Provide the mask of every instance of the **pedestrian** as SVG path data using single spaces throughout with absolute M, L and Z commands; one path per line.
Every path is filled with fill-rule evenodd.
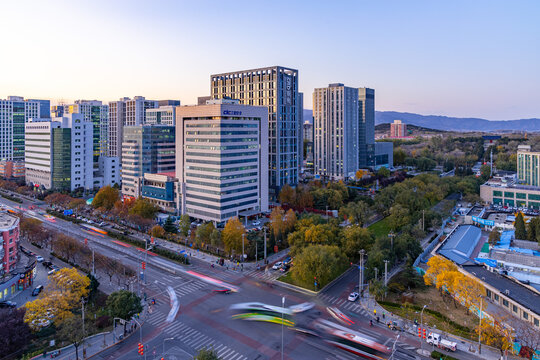
M 241 271 L 243 271 L 243 264 L 241 264 Z
M 378 315 L 376 319 L 377 323 L 381 322 L 380 321 L 380 319 Z
M 376 309 L 374 309 L 373 313 L 374 311 L 374 316 L 378 315 L 377 314 Z
M 385 319 L 385 314 L 384 310 L 382 315 L 383 319 Z

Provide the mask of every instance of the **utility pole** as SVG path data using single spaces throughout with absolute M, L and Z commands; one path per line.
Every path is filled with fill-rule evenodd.
M 425 224 L 425 210 L 422 210 L 422 229 L 424 232 Z
M 95 278 L 95 263 L 94 250 L 92 250 L 92 274 Z
M 285 301 L 285 297 L 282 297 L 282 309 L 281 313 L 282 317 L 281 342 L 281 360 L 283 360 L 284 355 L 283 342 L 284 344 L 283 337 L 283 312 Z
M 245 235 L 246 234 L 242 233 L 242 263 L 244 260 L 244 241 Z
M 391 230 L 389 234 L 388 233 L 388 237 L 390 237 L 391 241 L 391 248 L 393 251 L 393 242 L 395 235 L 393 231 Z
M 359 251 L 360 257 L 359 279 L 359 292 L 363 298 L 363 288 L 364 266 L 363 261 L 365 250 L 363 249 Z
M 267 239 L 266 228 L 264 231 L 264 257 L 265 263 L 266 265 L 267 251 L 267 244 L 266 246 Z
M 256 236 L 255 238 L 255 242 L 256 258 L 255 256 L 256 263 L 257 265 L 258 259 L 258 241 Z
M 387 285 L 387 267 L 389 260 L 384 260 L 385 265 L 385 269 L 384 282 L 385 288 Z
M 481 331 L 482 315 L 483 299 L 484 298 L 480 297 L 480 305 L 479 318 L 479 322 L 478 341 L 478 353 L 481 354 Z

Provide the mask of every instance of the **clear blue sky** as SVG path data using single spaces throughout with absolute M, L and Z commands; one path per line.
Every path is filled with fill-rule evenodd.
M 300 90 L 305 93 L 305 108 L 311 108 L 313 88 L 340 81 L 349 86 L 376 88 L 376 109 L 497 119 L 540 117 L 540 1 L 373 1 L 183 1 L 91 0 L 3 1 L 0 13 L 0 31 L 2 38 L 0 57 L 0 99 L 13 94 L 31 98 L 112 100 L 125 96 L 142 95 L 152 99 L 175 98 L 186 104 L 195 103 L 197 96 L 209 95 L 209 74 L 281 64 L 300 71 Z

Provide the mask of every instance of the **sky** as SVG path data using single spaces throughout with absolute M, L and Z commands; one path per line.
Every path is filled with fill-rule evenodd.
M 0 13 L 0 98 L 15 95 L 31 98 L 46 98 L 54 101 L 82 99 L 115 100 L 121 97 L 141 95 L 149 99 L 179 99 L 185 105 L 196 103 L 197 96 L 210 95 L 210 74 L 275 65 L 297 68 L 306 110 L 311 108 L 313 89 L 337 82 L 354 87 L 370 87 L 376 90 L 376 110 L 397 111 L 499 120 L 540 117 L 540 1 L 459 0 L 453 1 L 363 1 L 275 0 L 271 1 L 91 0 L 74 1 L 56 0 L 26 0 L 22 1 L 3 1 Z

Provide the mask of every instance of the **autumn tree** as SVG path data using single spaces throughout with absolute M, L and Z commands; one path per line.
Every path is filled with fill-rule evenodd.
M 71 310 L 79 306 L 81 298 L 88 296 L 90 282 L 89 278 L 83 275 L 79 274 L 75 268 L 64 268 L 49 276 L 49 283 L 36 300 L 29 302 L 25 304 L 26 309 L 25 320 L 31 327 L 33 320 L 45 318 L 48 311 L 52 311 L 56 320 L 61 321 L 71 315 Z
M 309 190 L 310 189 L 306 186 L 302 185 L 299 184 L 296 189 L 296 205 L 299 207 L 304 208 L 308 208 L 313 206 L 313 197 Z
M 111 210 L 119 199 L 119 190 L 114 188 L 108 185 L 101 188 L 95 196 L 92 202 L 92 206 L 95 208 L 103 208 L 107 210 Z
M 42 223 L 40 220 L 33 218 L 26 217 L 22 217 L 20 221 L 20 232 L 29 242 L 36 243 L 42 245 L 41 243 L 43 238 L 42 233 L 43 235 L 43 230 Z
M 355 225 L 344 228 L 340 237 L 341 243 L 341 248 L 345 253 L 349 259 L 360 258 L 358 254 L 359 250 L 364 249 L 368 251 L 370 250 L 373 242 L 373 238 L 369 230 L 358 225 Z
M 310 287 L 314 287 L 314 280 L 318 283 L 317 288 L 322 288 L 345 270 L 348 265 L 347 259 L 338 246 L 321 245 L 309 245 L 298 253 L 295 258 L 295 265 L 291 271 L 292 278 L 298 283 L 304 286 Z
M 286 204 L 293 205 L 295 204 L 296 196 L 295 191 L 290 185 L 286 184 L 282 187 L 282 188 L 279 194 L 278 199 L 281 204 Z
M 270 221 L 269 226 L 271 233 L 275 239 L 281 239 L 285 231 L 284 219 L 284 210 L 280 207 L 274 207 L 270 215 Z
M 134 293 L 126 290 L 121 290 L 112 293 L 107 299 L 106 304 L 107 309 L 110 313 L 112 317 L 116 317 L 121 318 L 125 320 L 129 320 L 134 315 L 142 311 L 141 298 Z
M 495 227 L 490 233 L 488 239 L 489 244 L 493 246 L 497 244 L 500 240 L 500 233 Z
M 442 273 L 452 271 L 457 271 L 456 265 L 450 261 L 438 255 L 432 257 L 428 260 L 427 265 L 428 267 L 424 276 L 424 281 L 426 285 L 435 285 L 437 281 L 438 276 Z
M 283 222 L 284 233 L 286 234 L 294 230 L 295 225 L 297 221 L 297 219 L 295 211 L 291 209 L 289 209 L 286 213 L 284 217 Z
M 0 349 L 2 349 L 2 356 L 6 356 L 11 359 L 10 355 L 23 348 L 31 341 L 31 333 L 28 324 L 24 322 L 24 318 L 26 309 L 24 307 L 17 309 L 0 309 Z
M 233 217 L 228 220 L 222 232 L 221 236 L 225 249 L 226 253 L 232 253 L 233 250 L 237 253 L 241 252 L 242 248 L 242 235 L 245 234 L 245 229 L 241 222 L 239 221 L 238 217 Z
M 137 215 L 143 218 L 148 219 L 153 219 L 155 215 L 159 210 L 159 208 L 147 200 L 143 198 L 138 198 L 135 202 L 133 206 L 129 211 L 129 215 Z
M 201 246 L 202 244 L 206 244 L 211 243 L 211 234 L 216 230 L 213 223 L 211 222 L 207 222 L 207 223 L 200 225 L 197 229 L 195 236 L 195 238 L 197 245 Z
M 164 228 L 159 225 L 155 225 L 151 228 L 150 233 L 150 235 L 153 237 L 160 238 L 164 238 L 165 234 L 165 232 Z
M 81 210 L 82 209 L 86 206 L 86 201 L 83 199 L 74 199 L 70 201 L 67 207 L 76 211 L 76 212 Z
M 53 242 L 53 248 L 56 253 L 61 256 L 69 262 L 74 262 L 74 258 L 75 254 L 79 252 L 82 246 L 78 241 L 71 237 L 62 233 L 57 234 Z
M 485 296 L 485 288 L 476 280 L 472 278 L 461 273 L 457 273 L 460 274 L 454 278 L 453 288 L 457 296 L 464 301 L 468 308 L 469 306 L 473 305 L 478 307 L 480 303 L 482 297 Z
M 352 224 L 359 224 L 361 227 L 367 220 L 369 212 L 369 207 L 366 202 L 362 201 L 356 202 L 351 202 L 346 205 L 342 206 L 339 210 L 339 214 L 348 220 Z
M 506 329 L 500 325 L 498 325 L 487 320 L 484 320 L 475 328 L 475 332 L 480 335 L 481 342 L 489 346 L 499 349 L 501 355 L 506 351 L 511 349 L 513 345 L 512 338 Z
M 527 239 L 527 234 L 525 225 L 523 217 L 523 214 L 520 212 L 518 212 L 514 225 L 515 229 L 515 238 L 518 239 Z

